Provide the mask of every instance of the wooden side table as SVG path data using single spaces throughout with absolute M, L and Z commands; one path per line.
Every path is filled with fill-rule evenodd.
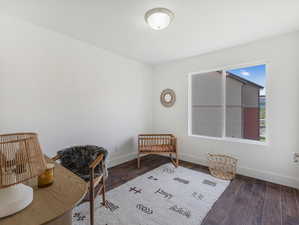
M 34 198 L 32 203 L 28 207 L 14 215 L 0 219 L 0 225 L 42 225 L 72 225 L 72 210 L 84 197 L 87 192 L 88 188 L 87 183 L 79 177 L 55 162 L 55 170 L 54 174 L 55 180 L 51 186 L 43 188 L 34 188 Z

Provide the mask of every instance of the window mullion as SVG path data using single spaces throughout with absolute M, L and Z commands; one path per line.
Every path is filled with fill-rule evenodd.
M 226 72 L 224 69 L 222 72 L 222 138 L 225 138 L 226 136 Z

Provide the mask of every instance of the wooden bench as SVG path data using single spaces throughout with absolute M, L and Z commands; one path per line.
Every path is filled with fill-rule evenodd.
M 177 140 L 175 136 L 171 134 L 142 134 L 138 135 L 138 150 L 137 165 L 139 169 L 140 167 L 140 156 L 143 154 L 169 154 L 171 160 L 173 164 L 177 167 L 179 164 L 178 154 L 177 147 Z M 176 154 L 176 159 L 174 160 L 172 156 L 172 154 Z

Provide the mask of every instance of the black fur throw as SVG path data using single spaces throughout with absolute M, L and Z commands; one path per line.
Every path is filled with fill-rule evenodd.
M 102 152 L 104 155 L 104 160 L 106 159 L 108 155 L 108 151 L 105 149 L 101 147 L 91 145 L 87 145 L 85 146 L 77 146 L 71 147 L 58 151 L 58 155 L 61 156 L 60 161 L 61 161 L 61 165 L 70 170 L 74 173 L 76 174 L 86 181 L 90 181 L 90 171 L 89 166 Z M 95 177 L 103 174 L 103 172 L 106 177 L 107 175 L 107 171 L 105 166 L 105 171 L 103 171 L 99 164 L 95 169 Z

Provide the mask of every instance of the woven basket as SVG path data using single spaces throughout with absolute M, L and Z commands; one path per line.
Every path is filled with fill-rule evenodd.
M 211 175 L 218 178 L 226 180 L 231 180 L 235 177 L 236 173 L 237 162 L 238 160 L 232 157 L 224 155 L 216 154 L 208 154 L 208 164 Z

